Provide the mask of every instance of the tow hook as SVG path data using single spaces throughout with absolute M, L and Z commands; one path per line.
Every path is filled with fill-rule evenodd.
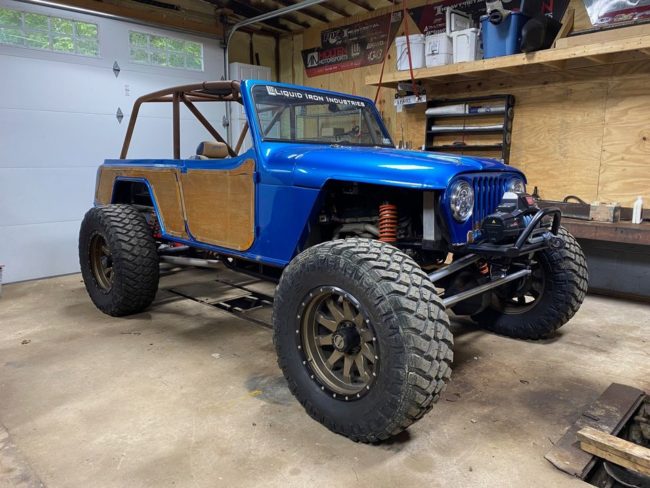
M 563 239 L 549 232 L 545 234 L 545 238 L 547 241 L 549 247 L 555 250 L 558 250 L 564 248 L 565 244 Z

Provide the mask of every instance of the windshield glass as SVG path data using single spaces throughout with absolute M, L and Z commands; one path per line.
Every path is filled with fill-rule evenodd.
M 331 95 L 307 90 L 261 85 L 255 85 L 252 90 L 253 98 L 263 140 L 272 141 L 327 144 L 395 147 L 381 122 L 377 120 L 375 111 L 372 105 L 366 101 L 340 95 Z

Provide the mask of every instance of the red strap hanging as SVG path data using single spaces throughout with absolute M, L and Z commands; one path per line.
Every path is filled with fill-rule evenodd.
M 414 94 L 419 95 L 417 84 L 415 83 L 413 70 L 408 27 L 408 21 L 407 17 L 408 13 L 407 0 L 403 0 L 402 9 L 402 19 L 405 24 L 405 30 L 409 68 L 410 76 Z M 383 78 L 389 45 L 387 45 L 384 51 L 379 81 L 374 99 L 374 103 L 377 104 L 380 91 L 381 91 Z M 390 34 L 395 5 L 396 0 L 393 0 L 391 6 L 390 18 L 389 19 L 386 40 L 387 38 L 387 43 L 390 38 Z
M 418 94 L 419 95 L 417 86 L 415 82 L 412 64 L 412 60 L 410 44 L 410 39 L 408 27 L 407 10 L 407 0 L 403 0 L 402 8 L 403 14 L 403 18 L 405 25 L 405 31 L 406 41 L 408 60 L 409 70 L 413 91 L 417 98 Z
M 395 5 L 395 0 L 393 0 L 391 6 L 391 10 L 387 25 L 386 44 L 383 55 L 382 64 L 381 68 L 379 81 L 374 99 L 375 106 L 377 103 L 378 97 L 382 86 L 382 82 L 386 60 L 390 44 L 389 44 L 391 28 Z

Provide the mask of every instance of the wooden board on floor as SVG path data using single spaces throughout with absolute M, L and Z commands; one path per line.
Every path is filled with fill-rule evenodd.
M 582 450 L 618 465 L 639 473 L 650 476 L 650 449 L 590 427 L 586 427 L 577 432 L 577 436 L 580 441 L 580 446 Z
M 645 397 L 645 393 L 637 388 L 620 384 L 612 383 L 603 394 L 582 413 L 580 417 L 555 444 L 553 448 L 545 455 L 546 459 L 559 469 L 571 475 L 584 479 L 596 463 L 594 456 L 580 449 L 577 440 L 577 432 L 586 427 L 592 427 L 613 434 L 617 434 L 627 422 L 637 409 Z

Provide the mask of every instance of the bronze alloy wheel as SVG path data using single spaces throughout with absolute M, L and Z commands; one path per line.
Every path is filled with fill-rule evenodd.
M 97 283 L 103 290 L 108 291 L 111 289 L 113 282 L 113 260 L 111 252 L 104 237 L 99 234 L 94 234 L 91 239 L 90 246 L 90 264 L 93 275 Z
M 354 297 L 340 288 L 329 286 L 315 288 L 303 299 L 299 313 L 298 348 L 302 350 L 304 358 L 303 364 L 310 370 L 312 379 L 335 398 L 343 400 L 354 400 L 360 398 L 371 389 L 378 372 L 380 358 L 375 334 L 370 321 Z

